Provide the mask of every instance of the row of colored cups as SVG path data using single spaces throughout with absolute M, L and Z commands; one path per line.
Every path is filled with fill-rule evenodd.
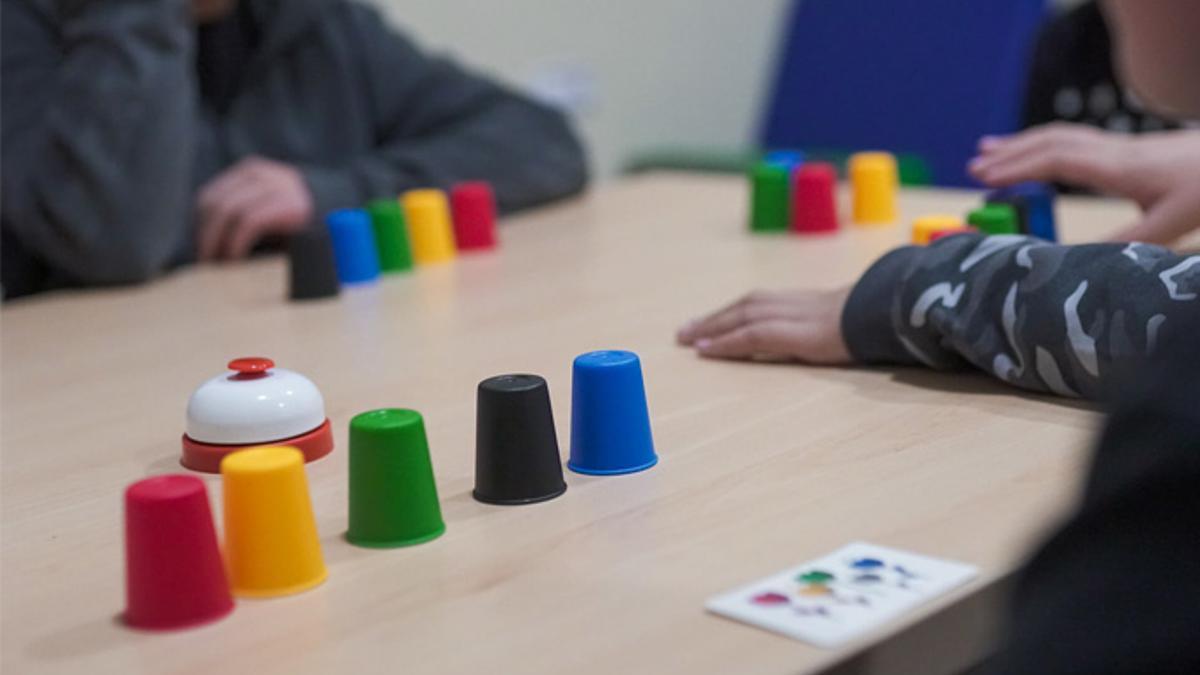
M 220 466 L 224 491 L 224 558 L 219 549 L 204 482 L 193 476 L 171 475 L 148 478 L 128 487 L 125 497 L 127 579 L 126 624 L 143 629 L 177 629 L 218 619 L 233 609 L 232 596 L 263 598 L 296 593 L 319 585 L 327 576 L 308 491 L 302 452 L 289 446 L 265 446 L 226 455 Z M 380 409 L 359 414 L 350 421 L 348 542 L 373 549 L 407 546 L 433 540 L 445 532 L 422 415 L 409 409 Z M 505 375 L 486 379 L 478 388 L 475 498 L 492 504 L 525 504 L 551 499 L 565 490 L 546 380 L 534 375 Z M 580 355 L 573 363 L 571 469 L 581 473 L 605 475 L 640 471 L 656 464 L 640 361 L 632 352 L 604 351 Z
M 484 503 L 510 505 L 537 503 L 562 495 L 566 489 L 548 387 L 544 378 L 531 374 L 510 374 L 490 378 L 478 384 L 477 399 L 475 498 Z M 640 361 L 635 353 L 610 349 L 582 354 L 573 361 L 570 455 L 567 465 L 573 472 L 592 475 L 621 475 L 645 470 L 657 464 Z
M 303 454 L 292 446 L 263 446 L 230 453 L 220 463 L 224 503 L 224 547 L 218 547 L 204 482 L 191 475 L 170 475 L 147 478 L 128 487 L 125 497 L 127 579 L 127 606 L 123 618 L 129 626 L 147 629 L 181 628 L 221 618 L 233 608 L 233 597 L 266 598 L 298 593 L 320 584 L 327 576 L 306 479 Z M 414 410 L 383 409 L 358 414 L 350 422 L 350 487 L 348 541 L 363 547 L 386 548 L 411 545 L 434 539 L 445 531 L 422 416 Z
M 459 250 L 489 249 L 495 246 L 495 198 L 490 186 L 482 181 L 455 185 L 448 200 L 444 191 L 433 189 L 410 190 L 396 200 L 375 200 L 364 209 L 345 209 L 331 212 L 326 219 L 333 243 L 339 279 L 344 283 L 361 283 L 375 280 L 381 272 L 394 273 L 410 270 L 414 264 L 435 264 L 453 259 Z
M 296 233 L 290 241 L 290 298 L 296 301 L 336 296 L 341 284 L 362 284 L 376 280 L 381 273 L 390 274 L 411 270 L 415 264 L 435 264 L 453 259 L 459 251 L 492 249 L 497 245 L 495 195 L 488 182 L 475 181 L 456 184 L 451 190 L 449 200 L 443 191 L 435 189 L 411 190 L 394 199 L 373 200 L 362 209 L 340 209 L 326 215 L 326 227 Z
M 751 204 L 750 229 L 754 232 L 791 232 L 803 234 L 834 233 L 839 227 L 835 195 L 837 171 L 833 165 L 822 162 L 806 162 L 802 153 L 794 151 L 769 152 L 751 171 Z M 884 152 L 862 152 L 850 156 L 848 168 L 852 194 L 852 218 L 855 223 L 865 225 L 893 223 L 897 217 L 898 168 L 896 159 L 892 154 Z
M 913 224 L 912 239 L 914 244 L 923 245 L 931 243 L 943 237 L 965 232 L 980 232 L 987 235 L 1023 234 L 1038 237 L 1048 241 L 1057 241 L 1056 222 L 1054 211 L 1054 189 L 1043 184 L 1025 183 L 994 191 L 988 194 L 984 205 L 969 212 L 965 219 L 954 215 L 942 214 L 925 215 L 915 220 Z

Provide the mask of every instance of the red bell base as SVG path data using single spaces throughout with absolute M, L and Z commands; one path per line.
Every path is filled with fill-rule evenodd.
M 182 438 L 182 450 L 181 465 L 192 470 L 209 473 L 220 473 L 220 461 L 229 454 L 248 448 L 266 446 L 290 446 L 298 448 L 304 456 L 306 464 L 328 455 L 333 449 L 333 440 L 330 421 L 326 419 L 324 423 L 312 431 L 295 437 L 268 442 L 244 444 L 208 444 L 193 440 L 185 434 Z

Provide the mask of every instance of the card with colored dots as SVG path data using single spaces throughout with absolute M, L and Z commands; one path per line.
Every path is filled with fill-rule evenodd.
M 823 647 L 838 647 L 876 629 L 927 602 L 965 584 L 978 575 L 978 568 L 962 563 L 920 555 L 863 542 L 854 542 L 830 554 L 711 598 L 704 606 L 710 612 Z

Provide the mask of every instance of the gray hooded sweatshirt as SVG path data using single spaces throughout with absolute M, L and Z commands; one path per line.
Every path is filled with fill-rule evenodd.
M 198 186 L 243 157 L 259 155 L 299 167 L 314 197 L 316 215 L 421 186 L 446 187 L 459 180 L 482 179 L 493 183 L 501 210 L 521 209 L 580 191 L 587 178 L 583 150 L 561 114 L 443 60 L 429 57 L 385 24 L 373 10 L 346 0 L 241 0 L 257 34 L 254 46 L 238 69 L 236 89 L 219 106 L 203 99 L 197 82 L 196 35 L 187 0 L 2 0 L 2 181 L 0 223 L 3 287 L 7 298 L 57 287 L 139 282 L 194 257 L 194 194 Z

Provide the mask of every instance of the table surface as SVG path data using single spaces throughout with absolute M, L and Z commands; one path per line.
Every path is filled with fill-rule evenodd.
M 783 673 L 820 671 L 986 588 L 1008 574 L 1072 499 L 1097 417 L 1088 407 L 1024 394 L 981 377 L 898 369 L 837 369 L 706 361 L 673 344 L 673 330 L 685 320 L 756 287 L 831 286 L 851 282 L 875 257 L 907 238 L 906 227 L 850 228 L 833 237 L 751 236 L 744 231 L 746 187 L 734 178 L 661 174 L 615 182 L 575 201 L 506 221 L 500 249 L 346 291 L 337 299 L 301 305 L 284 302 L 286 267 L 282 258 L 184 270 L 142 288 L 64 293 L 11 304 L 0 312 L 2 420 L 2 661 L 4 672 L 177 673 L 238 672 L 696 672 Z M 311 492 L 330 577 L 317 589 L 281 600 L 241 600 L 231 617 L 202 628 L 163 635 L 132 632 L 115 621 L 123 606 L 122 490 L 144 476 L 176 471 L 186 400 L 194 388 L 239 355 L 265 355 L 312 378 L 322 389 L 335 430 L 336 453 L 307 467 Z M 567 452 L 571 360 L 599 348 L 630 348 L 642 356 L 660 465 L 622 478 L 567 474 L 568 492 L 557 500 L 525 507 L 490 507 L 472 500 L 475 385 L 488 376 L 508 372 L 539 372 L 550 384 L 562 451 Z M 983 570 L 974 584 L 843 650 L 823 650 L 704 613 L 706 598 L 859 539 L 968 562 Z M 447 533 L 430 544 L 384 552 L 347 545 L 347 421 L 359 411 L 392 406 L 418 409 L 426 419 Z M 1105 200 L 1062 199 L 1059 220 L 1067 240 L 1095 239 L 1134 217 L 1132 208 Z M 981 198 L 966 191 L 906 190 L 900 198 L 904 219 L 931 212 L 964 212 Z M 219 522 L 220 479 L 205 477 Z

